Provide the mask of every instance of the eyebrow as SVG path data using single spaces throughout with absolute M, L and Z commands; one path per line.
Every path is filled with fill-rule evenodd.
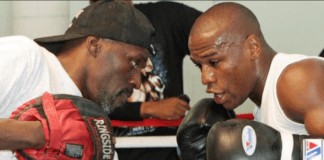
M 209 56 L 217 55 L 219 53 L 217 52 L 212 52 L 208 54 L 202 56 L 202 58 L 211 57 Z
M 148 58 L 146 59 L 144 55 L 143 54 L 139 54 L 139 56 L 138 61 L 141 62 L 146 62 Z
M 142 63 L 142 62 L 146 64 L 147 58 L 145 61 L 145 58 L 141 56 L 141 59 L 140 57 L 139 62 Z
M 208 54 L 202 56 L 202 58 L 210 57 L 211 56 L 218 55 L 218 52 L 212 52 Z M 199 64 L 199 63 L 195 61 L 195 60 L 190 57 L 190 60 L 195 64 Z

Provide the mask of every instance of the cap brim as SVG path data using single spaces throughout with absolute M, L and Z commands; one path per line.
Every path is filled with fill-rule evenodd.
M 86 35 L 74 34 L 70 34 L 66 35 L 62 35 L 46 37 L 42 38 L 37 38 L 33 40 L 48 50 L 53 53 L 56 54 L 59 52 L 63 45 L 65 41 L 67 41 L 76 39 L 86 37 Z

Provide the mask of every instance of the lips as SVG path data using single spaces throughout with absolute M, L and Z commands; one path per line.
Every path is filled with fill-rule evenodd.
M 214 101 L 215 99 L 216 103 L 221 104 L 224 102 L 225 97 L 224 93 L 214 93 Z

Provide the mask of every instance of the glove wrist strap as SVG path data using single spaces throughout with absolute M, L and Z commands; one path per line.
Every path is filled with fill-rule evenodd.
M 46 92 L 42 97 L 43 108 L 49 124 L 49 128 L 50 136 L 49 145 L 46 147 L 48 148 L 47 153 L 58 152 L 59 152 L 60 148 L 60 142 L 62 132 L 61 127 L 56 109 L 54 105 L 54 99 L 52 95 Z

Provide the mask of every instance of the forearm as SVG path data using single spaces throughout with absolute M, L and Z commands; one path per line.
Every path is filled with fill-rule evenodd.
M 45 138 L 42 125 L 41 122 L 37 121 L 19 121 L 11 119 L 0 119 L 0 150 L 15 150 L 29 148 L 41 149 L 45 144 Z

